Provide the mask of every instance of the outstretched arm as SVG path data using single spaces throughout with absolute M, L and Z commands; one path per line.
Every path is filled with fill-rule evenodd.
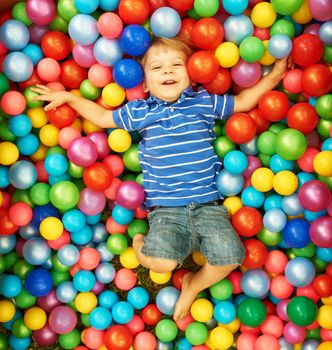
M 79 115 L 88 120 L 97 126 L 103 128 L 115 128 L 117 127 L 113 119 L 112 111 L 106 109 L 94 102 L 79 96 L 77 96 L 67 91 L 58 91 L 50 89 L 46 86 L 37 84 L 37 86 L 32 88 L 31 90 L 39 94 L 39 96 L 35 97 L 34 100 L 45 101 L 51 102 L 43 108 L 47 111 L 66 103 L 71 107 L 77 111 Z
M 234 113 L 245 112 L 249 111 L 256 106 L 261 96 L 265 93 L 273 89 L 281 80 L 285 76 L 288 60 L 288 58 L 284 58 L 280 60 L 277 60 L 271 72 L 265 76 L 255 85 L 242 91 L 234 97 Z

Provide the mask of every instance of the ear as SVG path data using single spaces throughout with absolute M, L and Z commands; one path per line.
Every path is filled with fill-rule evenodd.
M 146 84 L 146 80 L 144 78 L 142 83 L 143 91 L 146 93 L 150 92 L 149 91 Z

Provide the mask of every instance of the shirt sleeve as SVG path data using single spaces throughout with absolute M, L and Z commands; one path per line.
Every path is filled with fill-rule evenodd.
M 112 115 L 115 123 L 118 127 L 130 132 L 137 130 L 141 130 L 143 126 L 145 120 L 145 116 L 148 111 L 148 106 L 145 100 L 141 99 L 139 100 L 134 100 L 127 103 L 124 106 L 112 111 Z
M 216 119 L 226 119 L 230 117 L 234 112 L 234 96 L 232 95 L 226 94 L 222 95 L 210 94 L 211 97 L 215 114 L 216 114 Z

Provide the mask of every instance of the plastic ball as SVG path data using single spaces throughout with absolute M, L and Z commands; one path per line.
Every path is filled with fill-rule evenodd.
M 224 28 L 225 38 L 227 42 L 232 42 L 237 45 L 239 45 L 242 40 L 247 37 L 252 35 L 254 31 L 254 29 L 252 21 L 247 16 L 243 15 L 239 14 L 241 15 L 227 17 L 224 23 Z
M 159 321 L 155 329 L 155 333 L 158 339 L 163 342 L 169 342 L 173 341 L 176 337 L 178 332 L 177 326 L 176 326 L 175 322 L 169 319 L 164 319 L 160 321 Z
M 123 54 L 120 47 L 119 41 L 116 39 L 109 39 L 104 37 L 100 37 L 102 38 L 97 39 L 94 45 L 93 52 L 96 59 L 98 63 L 99 63 L 106 66 L 113 66 L 122 58 Z
M 207 83 L 213 80 L 216 76 L 218 72 L 218 61 L 216 57 L 212 54 L 207 51 L 196 51 L 189 59 L 187 65 L 188 74 L 193 81 L 200 83 Z
M 277 135 L 275 146 L 277 154 L 278 154 L 283 158 L 287 160 L 295 160 L 301 157 L 304 153 L 307 147 L 307 145 L 305 137 L 302 133 L 294 129 L 290 128 L 282 131 Z
M 155 349 L 157 346 L 157 342 L 154 336 L 150 333 L 146 331 L 144 331 L 137 334 L 134 340 L 134 348 L 138 350 L 151 349 Z
M 222 42 L 223 36 L 223 28 L 217 20 L 213 18 L 202 18 L 201 20 L 197 21 L 194 25 L 192 29 L 191 37 L 196 46 L 204 50 L 215 49 Z
M 309 8 L 312 15 L 316 20 L 321 21 L 327 21 L 331 20 L 331 14 L 332 8 L 330 2 L 325 0 L 311 0 L 313 1 L 309 1 Z
M 3 44 L 6 48 L 12 51 L 19 51 L 23 49 L 28 43 L 30 38 L 30 34 L 28 29 L 26 25 L 20 21 L 15 19 L 11 19 L 4 22 L 0 30 L 0 37 Z
M 236 309 L 234 305 L 234 304 L 229 301 L 220 301 L 215 305 L 213 313 L 214 317 L 216 321 L 224 325 L 228 325 L 236 319 Z
M 78 262 L 79 258 L 79 251 L 77 247 L 71 244 L 66 244 L 60 248 L 57 254 L 57 256 L 59 260 L 63 265 L 68 266 L 72 266 Z
M 162 37 L 171 38 L 177 35 L 180 30 L 181 24 L 181 19 L 177 11 L 176 11 L 170 7 L 159 7 L 152 15 L 150 21 L 150 26 L 152 31 L 154 35 L 158 37 Z
M 306 258 L 300 257 L 296 257 L 288 262 L 285 269 L 285 275 L 287 279 L 293 286 L 300 287 L 309 285 L 313 280 L 315 276 L 315 268 L 312 262 Z
M 241 41 L 239 48 L 239 52 L 242 59 L 247 62 L 253 63 L 259 61 L 262 57 L 265 51 L 263 42 L 258 38 L 254 36 L 250 36 L 245 38 Z
M 113 320 L 119 324 L 127 324 L 133 317 L 134 313 L 134 309 L 132 305 L 128 302 L 124 301 L 120 301 L 116 303 L 115 303 L 112 308 L 112 316 Z
M 130 331 L 126 326 L 122 325 L 113 325 L 106 331 L 104 341 L 107 349 L 122 350 L 128 350 L 133 342 L 133 337 Z
M 96 295 L 92 292 L 80 292 L 82 293 L 78 293 L 74 301 L 75 306 L 77 310 L 78 311 L 85 314 L 90 313 L 97 305 L 97 299 Z
M 129 25 L 121 32 L 120 41 L 120 46 L 123 52 L 132 56 L 140 56 L 146 52 L 150 44 L 150 37 L 148 32 L 143 26 L 137 25 Z
M 250 87 L 254 85 L 258 82 L 262 75 L 262 72 L 261 65 L 257 62 L 252 63 L 244 61 L 245 60 L 240 59 L 236 65 L 231 68 L 231 75 L 234 82 L 239 86 L 245 88 Z
M 287 314 L 290 320 L 296 325 L 304 327 L 310 325 L 315 320 L 317 316 L 318 310 L 316 305 L 311 299 L 304 296 L 297 296 L 292 299 L 287 305 Z
M 326 184 L 318 180 L 310 180 L 302 185 L 299 190 L 298 194 L 300 203 L 304 209 L 309 210 L 314 212 L 318 212 L 326 208 L 330 199 L 330 192 Z
M 29 56 L 22 52 L 18 51 L 13 51 L 6 56 L 3 62 L 2 69 L 7 78 L 15 82 L 22 82 L 27 80 L 31 75 L 33 71 L 33 65 L 32 61 Z
M 266 316 L 266 309 L 264 305 L 260 300 L 252 298 L 247 298 L 240 303 L 237 310 L 239 319 L 243 324 L 251 327 L 255 327 L 258 326 L 265 320 Z
M 121 33 L 123 28 L 123 24 L 121 19 L 117 14 L 110 12 L 105 12 L 99 17 L 97 25 L 100 33 L 103 37 L 110 39 L 114 39 L 118 37 Z
M 222 350 L 225 350 L 230 348 L 234 340 L 234 336 L 233 335 L 227 328 L 220 326 L 218 326 L 213 329 L 210 334 L 209 338 L 211 342 L 211 346 L 215 347 Z
M 90 325 L 94 328 L 98 330 L 102 330 L 107 329 L 110 325 L 112 321 L 112 315 L 111 313 L 107 308 L 103 307 L 96 307 L 89 315 L 89 319 Z
M 79 166 L 86 167 L 90 166 L 96 161 L 98 156 L 96 146 L 93 141 L 86 137 L 79 137 L 81 138 L 74 139 L 68 148 L 68 157 L 70 161 Z
M 328 150 L 320 152 L 314 157 L 313 164 L 314 169 L 319 175 L 328 177 L 332 175 L 332 170 L 330 164 L 332 163 L 330 163 L 332 159 L 332 151 Z
M 221 67 L 229 68 L 235 66 L 237 63 L 239 59 L 239 50 L 236 44 L 231 42 L 223 42 L 217 47 L 215 51 L 215 55 Z
M 286 4 L 284 1 L 280 0 L 272 0 L 271 2 L 276 11 L 280 14 L 285 15 L 290 15 L 297 11 L 301 6 L 302 5 L 302 1 L 300 0 L 294 0 L 288 1 Z
M 191 314 L 194 319 L 195 320 L 199 322 L 206 322 L 210 320 L 212 318 L 213 314 L 213 307 L 212 303 L 208 300 L 204 298 L 200 298 L 200 299 L 195 300 L 191 306 L 190 310 Z
M 175 305 L 179 297 L 180 293 L 176 288 L 170 286 L 162 288 L 157 294 L 156 299 L 156 304 L 158 308 L 163 314 L 168 315 L 170 316 L 174 314 L 174 311 Z
M 32 265 L 41 265 L 47 261 L 51 255 L 51 250 L 44 239 L 39 237 L 33 237 L 24 243 L 23 250 L 23 256 L 27 262 L 28 262 Z
M 39 268 L 33 270 L 27 274 L 25 281 L 25 287 L 31 295 L 38 297 L 44 296 L 50 293 L 51 290 L 53 286 L 53 282 L 52 278 L 50 274 L 46 269 Z
M 321 57 L 323 53 L 323 45 L 318 36 L 311 34 L 301 34 L 294 39 L 293 44 L 293 48 L 291 56 L 295 64 L 305 67 L 309 66 L 318 62 Z
M 68 31 L 71 38 L 77 43 L 83 45 L 89 45 L 94 43 L 98 37 L 98 33 L 97 22 L 93 17 L 87 14 L 78 14 L 72 18 L 69 23 L 68 27 Z M 84 31 L 81 29 L 84 28 Z
M 118 61 L 115 65 L 113 69 L 113 73 L 114 81 L 120 86 L 126 89 L 132 88 L 140 84 L 143 78 L 143 68 L 139 63 L 132 59 L 128 58 L 125 58 Z
M 260 2 L 253 7 L 251 14 L 251 18 L 254 25 L 260 28 L 267 28 L 271 26 L 275 21 L 277 14 L 272 4 L 264 2 Z
M 47 319 L 46 312 L 42 309 L 38 307 L 32 307 L 32 308 L 27 309 L 24 315 L 24 322 L 27 327 L 32 330 L 38 330 L 42 328 L 46 323 Z
M 277 193 L 285 196 L 290 195 L 295 192 L 298 186 L 298 180 L 296 176 L 293 172 L 286 170 L 284 170 L 279 172 L 274 176 L 273 181 L 273 187 L 274 189 Z
M 50 328 L 54 333 L 59 334 L 65 334 L 70 332 L 76 327 L 77 321 L 77 316 L 74 310 L 71 308 L 67 306 L 57 306 L 50 312 L 48 321 Z
M 216 181 L 217 187 L 219 192 L 223 195 L 232 196 L 237 194 L 242 190 L 244 182 L 244 177 L 240 174 L 232 174 L 225 169 L 223 169 L 217 176 Z
M 26 102 L 24 97 L 23 94 L 17 91 L 8 91 L 2 95 L 1 102 L 1 106 L 5 113 L 12 115 L 16 115 L 21 114 L 24 110 L 26 106 Z
M 136 309 L 143 309 L 148 304 L 149 300 L 149 295 L 145 288 L 141 287 L 135 287 L 128 292 L 127 297 L 127 301 Z
M 290 38 L 286 35 L 282 34 L 277 34 L 273 36 L 269 39 L 268 46 L 268 50 L 271 55 L 276 58 L 279 59 L 286 57 L 289 55 L 292 49 L 292 42 Z
M 125 268 L 124 268 L 117 270 L 114 281 L 116 286 L 120 289 L 123 290 L 128 290 L 132 289 L 135 285 L 137 281 L 137 278 L 133 271 Z
M 54 3 L 50 0 L 44 0 L 40 1 L 36 0 L 29 0 L 27 3 L 26 9 L 28 17 L 30 18 L 33 23 L 40 25 L 46 25 L 48 24 L 55 18 L 56 14 L 56 7 Z

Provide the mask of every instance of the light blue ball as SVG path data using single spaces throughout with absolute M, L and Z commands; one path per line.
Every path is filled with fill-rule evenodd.
M 6 254 L 12 251 L 16 246 L 17 238 L 16 240 L 16 235 L 0 235 L 0 254 Z
M 22 137 L 17 138 L 16 142 L 16 146 L 18 147 L 20 154 L 24 155 L 25 156 L 30 156 L 34 154 L 38 149 L 40 144 L 39 138 L 34 134 L 30 133 Z
M 232 174 L 239 175 L 237 174 L 242 174 L 248 166 L 248 160 L 245 154 L 242 152 L 238 150 L 232 150 L 226 154 L 224 158 L 224 168 L 229 172 Z
M 119 301 L 119 297 L 114 291 L 108 290 L 103 290 L 98 296 L 98 304 L 110 310 L 113 306 L 115 304 Z
M 150 20 L 150 27 L 152 31 L 155 36 L 160 37 L 172 38 L 176 36 L 180 30 L 181 26 L 181 18 L 177 11 L 170 7 L 161 7 L 156 10 L 153 13 Z
M 257 145 L 257 136 L 254 136 L 250 141 L 246 143 L 240 144 L 240 150 L 246 154 L 248 157 L 249 155 L 252 156 L 257 155 L 259 152 Z
M 318 212 L 314 212 L 306 210 L 304 210 L 303 213 L 304 213 L 304 217 L 308 222 L 312 222 L 318 218 L 322 216 L 325 216 L 327 212 L 328 211 L 324 210 Z
M 25 114 L 18 114 L 20 115 L 12 116 L 8 121 L 8 127 L 11 132 L 17 137 L 22 137 L 28 135 L 32 129 L 32 124 L 30 118 Z
M 95 271 L 96 278 L 98 282 L 105 284 L 111 283 L 114 279 L 116 274 L 116 271 L 112 264 L 108 262 L 101 262 L 97 267 Z
M 61 282 L 56 288 L 56 296 L 59 301 L 63 303 L 68 303 L 73 302 L 77 294 L 77 290 L 75 288 L 72 281 L 63 281 L 65 282 Z
M 332 45 L 332 21 L 323 22 L 319 30 L 319 36 L 322 42 L 327 45 Z
M 111 311 L 112 315 L 113 318 L 116 323 L 122 324 L 126 324 L 131 321 L 134 315 L 134 309 L 132 305 L 129 302 L 125 301 L 119 301 L 114 304 Z
M 89 322 L 92 327 L 98 330 L 103 330 L 107 328 L 111 325 L 112 321 L 112 315 L 110 311 L 107 308 L 99 306 L 92 310 L 90 314 L 89 315 Z
M 16 337 L 11 334 L 9 336 L 9 344 L 12 350 L 27 350 L 30 345 L 31 341 L 31 337 L 20 338 Z
M 120 47 L 119 42 L 117 39 L 108 39 L 104 37 L 101 37 L 95 42 L 93 50 L 94 55 L 98 63 L 108 66 L 114 66 L 118 61 L 122 59 L 123 55 L 123 54 Z
M 310 173 L 304 172 L 300 172 L 296 174 L 296 175 L 298 179 L 298 189 L 305 183 L 311 180 L 315 180 L 316 179 L 314 175 Z
M 81 270 L 77 272 L 76 272 L 73 278 L 73 285 L 75 289 L 79 292 L 88 292 L 92 290 L 96 282 L 96 279 L 94 273 L 90 271 L 86 270 Z
M 26 25 L 22 21 L 11 19 L 4 22 L 0 28 L 0 39 L 4 46 L 12 51 L 18 51 L 23 49 L 28 43 L 30 38 L 30 34 L 29 30 Z
M 99 213 L 95 215 L 86 215 L 86 223 L 90 225 L 92 225 L 97 224 L 100 220 L 102 216 L 102 213 Z
M 149 294 L 145 288 L 141 287 L 134 287 L 128 292 L 127 297 L 127 301 L 136 309 L 142 309 L 148 304 L 149 300 Z
M 156 350 L 173 350 L 174 348 L 174 343 L 172 342 L 161 342 L 159 339 L 157 342 L 157 346 Z
M 100 255 L 100 261 L 103 262 L 111 262 L 114 257 L 114 255 L 109 251 L 107 247 L 107 243 L 105 242 L 100 242 L 96 247 L 96 248 Z
M 183 337 L 179 339 L 175 342 L 175 348 L 178 350 L 191 350 L 192 348 L 192 344 L 185 338 Z
M 179 290 L 174 287 L 170 286 L 159 289 L 161 290 L 157 293 L 156 300 L 156 304 L 159 310 L 164 314 L 170 316 L 174 314 L 175 305 L 180 295 L 180 294 Z
M 134 211 L 132 210 L 127 209 L 119 205 L 117 205 L 113 208 L 112 212 L 112 216 L 115 222 L 122 225 L 126 225 L 130 223 L 134 218 Z
M 109 236 L 109 234 L 106 229 L 106 227 L 104 223 L 98 223 L 91 226 L 93 234 L 93 238 L 92 239 L 94 243 L 98 243 L 105 242 Z
M 304 209 L 303 208 L 299 200 L 297 192 L 292 194 L 288 196 L 284 196 L 282 199 L 282 210 L 289 216 L 297 216 L 303 214 Z
M 15 188 L 20 189 L 27 189 L 31 187 L 37 180 L 37 172 L 36 168 L 34 164 L 26 160 L 20 160 L 12 165 L 9 169 L 9 173 L 8 174 L 10 182 Z
M 34 66 L 36 66 L 43 57 L 44 59 L 44 55 L 41 49 L 37 44 L 29 43 L 29 44 L 25 46 L 25 48 L 21 51 L 24 53 L 30 58 L 33 63 Z
M 322 144 L 321 150 L 324 151 L 332 151 L 332 138 L 329 138 L 325 140 Z
M 214 310 L 214 317 L 216 321 L 222 324 L 227 324 L 233 321 L 236 317 L 236 308 L 234 304 L 229 301 L 220 301 L 215 305 Z
M 84 45 L 89 45 L 94 43 L 97 39 L 99 35 L 96 19 L 92 16 L 87 14 L 76 14 L 70 21 L 68 27 L 68 31 L 69 35 L 77 44 Z
M 292 49 L 292 41 L 287 35 L 283 34 L 276 34 L 269 39 L 268 44 L 268 52 L 274 57 L 278 59 L 280 59 L 288 56 L 290 53 Z
M 10 274 L 8 275 L 4 275 L 0 282 L 0 291 L 2 295 L 6 298 L 14 298 L 21 292 L 22 288 L 22 283 L 19 277 L 15 275 Z
M 225 10 L 227 12 L 232 15 L 238 15 L 240 14 L 247 8 L 248 4 L 248 0 L 223 0 L 222 3 Z
M 64 155 L 57 153 L 52 153 L 54 154 L 49 154 L 45 157 L 44 164 L 45 170 L 49 175 L 58 176 L 65 174 L 68 169 L 68 160 Z
M 9 168 L 6 166 L 0 165 L 0 188 L 4 188 L 10 185 L 9 174 Z
M 323 261 L 324 261 L 328 263 L 332 261 L 332 248 L 325 248 L 317 247 L 316 253 L 318 258 Z
M 224 169 L 217 175 L 216 180 L 216 182 L 217 188 L 221 195 L 226 196 L 232 196 L 236 195 L 241 192 L 242 189 L 244 184 L 244 177 L 240 174 L 236 175 L 232 174 L 225 169 Z
M 51 186 L 52 186 L 59 182 L 64 181 L 70 181 L 72 180 L 69 174 L 68 173 L 64 173 L 64 174 L 58 176 L 50 175 L 49 174 L 48 181 Z
M 84 213 L 77 209 L 72 209 L 67 211 L 63 214 L 62 221 L 64 228 L 70 232 L 74 231 L 78 231 L 82 229 L 85 226 L 86 222 L 86 217 Z
M 248 206 L 256 208 L 260 208 L 263 204 L 265 200 L 265 194 L 257 190 L 252 186 L 249 186 L 244 189 L 241 194 L 241 200 L 244 206 Z
M 107 11 L 113 11 L 117 9 L 119 4 L 120 0 L 99 0 L 99 6 L 102 10 Z
M 287 217 L 283 210 L 277 208 L 273 208 L 265 212 L 265 213 L 263 217 L 263 224 L 265 228 L 272 232 L 281 232 L 286 225 L 287 221 Z
M 22 253 L 25 260 L 32 265 L 41 265 L 43 264 L 50 258 L 52 250 L 51 249 L 43 238 L 39 237 L 33 237 L 24 243 Z
M 285 276 L 292 285 L 296 287 L 301 287 L 308 286 L 312 282 L 315 277 L 316 273 L 314 265 L 309 259 L 302 257 L 296 257 L 288 262 L 285 269 Z
M 270 164 L 270 169 L 275 173 L 276 173 L 283 170 L 287 170 L 292 171 L 294 167 L 294 162 L 292 161 L 283 159 L 282 157 L 277 154 L 274 154 L 270 159 L 269 166 Z
M 318 340 L 314 339 L 305 339 L 301 346 L 301 350 L 316 350 L 318 347 L 320 343 Z
M 92 242 L 92 237 L 93 235 L 91 227 L 88 225 L 84 225 L 80 230 L 76 231 L 72 231 L 70 235 L 71 239 L 72 242 L 77 245 L 85 245 L 91 242 Z
M 68 266 L 72 266 L 78 262 L 79 258 L 79 254 L 80 254 L 78 249 L 75 245 L 71 244 L 69 244 L 62 246 L 58 251 L 57 256 L 59 261 L 64 265 Z
M 40 236 L 39 228 L 39 224 L 38 226 L 35 224 L 31 222 L 30 223 L 26 225 L 19 228 L 19 236 L 26 240 L 31 239 L 29 238 Z
M 270 286 L 270 280 L 266 272 L 260 269 L 250 269 L 245 272 L 242 276 L 240 281 L 242 290 L 248 297 L 259 298 L 265 297 L 268 293 Z
M 273 194 L 269 196 L 265 199 L 264 206 L 264 210 L 267 211 L 273 208 L 277 208 L 281 209 L 282 207 L 282 201 L 283 197 L 281 195 L 277 194 Z
M 8 54 L 5 58 L 3 62 L 2 68 L 3 72 L 6 76 L 6 77 L 14 82 L 22 82 L 28 79 L 31 75 L 33 71 L 33 63 L 29 56 L 22 52 L 18 51 L 15 51 Z
M 288 343 L 285 339 L 284 337 L 280 337 L 279 340 L 280 350 L 294 350 L 293 344 Z
M 99 0 L 74 0 L 74 4 L 78 11 L 81 13 L 85 14 L 89 14 L 97 10 L 99 4 Z
M 224 25 L 224 32 L 226 41 L 230 41 L 238 45 L 240 44 L 243 39 L 249 36 L 253 35 L 254 29 L 252 21 L 247 16 L 243 15 L 231 15 L 225 20 Z

